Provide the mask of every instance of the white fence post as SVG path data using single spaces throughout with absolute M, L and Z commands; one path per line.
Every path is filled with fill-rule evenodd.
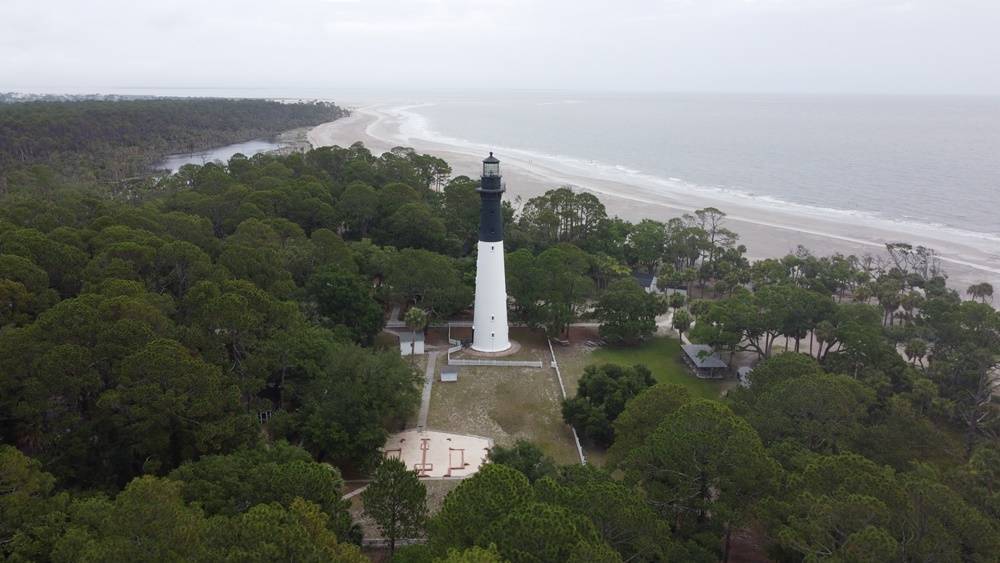
M 557 375 L 557 379 L 559 384 L 563 400 L 567 400 L 567 394 L 565 388 L 551 342 L 551 339 L 547 338 L 548 346 L 549 346 L 552 359 L 551 363 Z M 582 466 L 586 464 L 586 459 L 577 433 L 575 429 L 572 425 L 569 425 L 571 429 Z

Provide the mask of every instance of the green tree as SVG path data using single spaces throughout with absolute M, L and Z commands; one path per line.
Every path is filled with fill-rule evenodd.
M 592 237 L 596 239 L 608 220 L 605 207 L 595 195 L 586 192 L 574 193 L 569 187 L 562 187 L 531 199 L 524 205 L 517 226 L 542 248 L 565 242 L 586 245 L 593 242 Z
M 843 454 L 834 456 L 815 456 L 799 474 L 793 475 L 788 485 L 789 491 L 786 499 L 772 499 L 762 505 L 761 517 L 780 547 L 808 558 L 831 557 L 844 560 L 880 561 L 904 555 L 906 560 L 987 560 L 993 556 L 1000 537 L 996 523 L 962 500 L 959 495 L 940 482 L 934 470 L 924 465 L 907 474 L 898 474 L 856 454 Z
M 277 561 L 332 561 L 347 563 L 364 563 L 369 560 L 353 545 L 340 542 L 335 534 L 329 528 L 326 515 L 316 505 L 297 497 L 286 507 L 276 503 L 256 505 L 245 512 L 227 521 L 217 519 L 210 522 L 211 530 L 210 543 L 219 555 L 230 561 L 251 561 L 256 562 Z
M 415 249 L 404 249 L 389 258 L 386 280 L 397 296 L 403 300 L 410 301 L 426 311 L 432 316 L 447 317 L 469 306 L 472 302 L 473 292 L 464 282 L 453 260 L 445 256 L 425 250 Z
M 213 554 L 208 545 L 209 525 L 200 509 L 186 505 L 180 495 L 180 483 L 148 476 L 133 480 L 112 502 L 104 497 L 85 498 L 75 501 L 70 510 L 70 526 L 56 542 L 52 554 L 53 561 L 128 561 L 146 562 L 167 561 L 209 561 Z
M 630 367 L 625 367 L 615 364 L 587 365 L 579 382 L 576 396 L 563 402 L 562 410 L 563 418 L 567 423 L 575 427 L 586 438 L 603 447 L 609 446 L 614 440 L 614 436 L 612 424 L 622 412 L 629 400 L 655 383 L 650 371 L 644 366 L 640 364 Z
M 385 224 L 386 232 L 385 241 L 399 248 L 422 248 L 432 250 L 443 250 L 446 232 L 446 228 L 444 222 L 434 214 L 430 207 L 422 203 L 415 202 L 405 204 L 400 207 L 386 219 Z
M 49 283 L 64 297 L 74 295 L 79 291 L 82 279 L 82 272 L 88 260 L 88 254 L 80 249 L 49 238 L 37 229 L 26 228 L 10 230 L 0 234 L 0 254 L 15 255 L 29 260 L 45 271 L 49 278 Z
M 385 442 L 389 428 L 406 420 L 419 404 L 421 378 L 395 352 L 374 352 L 352 345 L 340 345 L 327 358 L 328 364 L 321 365 L 314 378 L 296 387 L 290 401 L 291 412 L 284 413 L 268 424 L 276 434 L 293 442 L 299 442 L 317 458 L 362 468 L 376 461 L 377 451 Z
M 146 476 L 133 481 L 112 501 L 100 496 L 79 499 L 71 506 L 66 530 L 55 543 L 50 558 L 55 561 L 261 561 L 280 560 L 339 561 L 359 563 L 365 560 L 356 547 L 340 543 L 327 524 L 327 515 L 315 505 L 299 498 L 293 499 L 287 508 L 277 503 L 259 504 L 236 516 L 207 518 L 198 506 L 185 504 L 181 498 L 179 482 Z
M 966 431 L 966 455 L 971 455 L 981 434 L 992 425 L 997 423 L 996 410 L 992 407 L 993 395 L 998 383 L 994 373 L 1000 362 L 1000 314 L 987 304 L 967 301 L 959 303 L 956 299 L 939 298 L 929 300 L 924 309 L 924 321 L 931 332 L 933 350 L 927 372 L 941 385 L 943 394 L 955 402 L 954 416 L 964 424 Z
M 471 249 L 478 239 L 479 218 L 479 196 L 477 192 L 478 182 L 463 175 L 452 179 L 443 189 L 443 218 L 450 234 L 462 241 L 463 255 Z
M 409 308 L 404 316 L 404 321 L 407 327 L 411 329 L 411 366 L 415 358 L 415 351 L 416 333 L 418 330 L 422 332 L 428 323 L 427 313 L 420 308 L 414 307 Z
M 645 442 L 628 456 L 626 474 L 630 481 L 639 483 L 647 493 L 649 502 L 664 517 L 675 521 L 680 528 L 700 530 L 713 520 L 722 523 L 738 523 L 754 499 L 763 496 L 773 488 L 778 470 L 777 464 L 768 457 L 759 438 L 749 424 L 720 403 L 707 400 L 695 400 L 682 406 L 665 418 Z
M 562 467 L 557 478 L 545 478 L 535 483 L 536 497 L 540 502 L 558 505 L 589 519 L 602 538 L 624 561 L 654 561 L 666 559 L 673 549 L 669 527 L 665 521 L 661 520 L 647 503 L 638 489 L 613 478 L 608 472 L 589 464 Z
M 488 460 L 493 463 L 509 466 L 523 473 L 532 483 L 544 477 L 556 475 L 556 463 L 544 453 L 535 443 L 522 439 L 518 439 L 513 446 L 507 447 L 497 445 L 492 448 L 488 455 Z
M 721 226 L 725 221 L 726 214 L 717 208 L 707 207 L 696 211 L 692 221 L 705 232 L 707 256 L 704 257 L 704 261 L 711 275 L 715 273 L 716 260 L 724 250 L 733 246 L 738 238 L 737 234 Z
M 210 257 L 198 247 L 191 243 L 183 241 L 166 243 L 156 250 L 156 254 L 153 260 L 156 274 L 156 284 L 155 288 L 159 291 L 168 290 L 176 299 L 182 299 L 189 289 L 197 282 L 207 279 L 219 280 L 218 271 L 213 265 Z
M 600 330 L 601 336 L 611 342 L 618 343 L 635 343 L 651 336 L 656 330 L 656 316 L 666 312 L 666 303 L 658 296 L 646 292 L 631 280 L 620 280 L 602 294 L 594 308 L 594 317 L 601 321 Z
M 666 417 L 691 400 L 690 392 L 684 387 L 674 384 L 664 384 L 660 383 L 646 389 L 624 404 L 625 408 L 613 423 L 615 440 L 608 452 L 608 465 L 614 467 L 621 463 L 632 451 L 642 445 Z
M 664 253 L 666 238 L 666 225 L 660 222 L 647 219 L 644 219 L 632 227 L 625 250 L 630 265 L 634 267 L 640 266 L 646 269 L 651 275 Z
M 708 339 L 731 343 L 731 349 L 752 350 L 763 360 L 772 356 L 774 342 L 778 336 L 785 335 L 798 339 L 802 337 L 819 322 L 820 312 L 830 301 L 800 287 L 785 284 L 764 286 L 754 293 L 742 290 L 736 291 L 733 295 L 712 304 L 706 314 L 699 318 L 699 324 L 714 332 L 715 336 Z
M 370 288 L 360 276 L 346 271 L 336 266 L 328 266 L 320 269 L 309 279 L 307 286 L 308 293 L 316 303 L 318 313 L 325 324 L 332 328 L 338 328 L 348 331 L 355 341 L 370 344 L 382 329 L 384 325 L 382 308 L 374 299 Z
M 821 374 L 791 379 L 769 387 L 760 394 L 758 400 L 749 405 L 745 414 L 766 444 L 786 439 L 794 440 L 811 451 L 836 453 L 849 448 L 854 440 L 864 431 L 862 424 L 875 400 L 874 391 L 848 376 Z
M 691 316 L 687 310 L 679 309 L 674 311 L 671 322 L 672 327 L 677 331 L 678 335 L 679 341 L 683 342 L 683 334 L 690 329 L 692 322 Z
M 13 324 L 22 324 L 30 319 L 32 307 L 32 296 L 23 284 L 7 279 L 0 279 L 0 328 Z
M 429 522 L 428 527 L 431 544 L 441 551 L 449 547 L 466 548 L 477 544 L 479 539 L 492 523 L 531 501 L 533 494 L 530 484 L 524 474 L 508 466 L 491 463 L 485 465 L 473 476 L 462 481 L 445 499 L 441 509 Z
M 120 362 L 161 334 L 171 333 L 175 327 L 156 305 L 164 305 L 162 298 L 145 293 L 140 284 L 120 280 L 104 285 L 109 295 L 94 293 L 63 301 L 43 313 L 29 326 L 0 333 L 0 407 L 3 431 L 8 440 L 21 444 L 33 456 L 43 462 L 48 470 L 66 482 L 90 486 L 98 482 L 105 486 L 126 482 L 133 470 L 112 444 L 119 443 L 121 419 L 104 409 L 101 400 L 109 392 L 120 392 Z
M 502 556 L 513 563 L 529 562 L 534 563 L 548 562 L 553 563 L 568 561 L 579 544 L 600 544 L 601 540 L 590 521 L 585 517 L 558 506 L 542 503 L 532 502 L 518 506 L 492 523 L 484 532 L 480 540 L 482 545 L 495 544 Z
M 52 536 L 61 532 L 60 518 L 68 501 L 67 495 L 55 493 L 55 476 L 43 471 L 39 462 L 24 455 L 12 446 L 0 445 L 0 556 L 11 557 L 13 561 L 44 559 L 51 548 Z
M 295 288 L 291 274 L 285 267 L 280 245 L 281 239 L 278 233 L 269 225 L 257 219 L 248 219 L 240 223 L 235 233 L 224 241 L 223 248 L 218 260 L 236 278 L 250 281 L 258 287 L 277 297 L 287 297 Z
M 675 310 L 684 307 L 687 300 L 684 294 L 677 292 L 675 292 L 670 294 L 668 301 L 669 306 Z
M 808 355 L 789 352 L 776 355 L 760 363 L 754 368 L 752 378 L 753 383 L 750 392 L 755 393 L 760 393 L 786 382 L 800 378 L 815 377 L 824 373 L 822 368 L 816 360 Z
M 505 561 L 497 551 L 495 545 L 491 545 L 488 549 L 476 546 L 459 551 L 455 549 L 449 549 L 446 557 L 433 560 L 436 563 L 504 563 Z
M 912 364 L 918 364 L 922 367 L 924 367 L 924 359 L 928 353 L 928 346 L 926 341 L 918 338 L 912 338 L 907 341 L 904 348 L 904 352 Z
M 587 299 L 593 293 L 593 281 L 586 275 L 589 265 L 587 255 L 577 247 L 565 243 L 545 250 L 535 258 L 538 275 L 539 298 L 542 302 L 541 317 L 548 333 L 552 335 L 562 334 L 578 316 Z
M 400 182 L 392 182 L 384 185 L 378 190 L 378 212 L 381 217 L 386 218 L 391 216 L 401 209 L 408 205 L 420 203 L 420 194 L 410 186 Z
M 103 393 L 98 404 L 124 432 L 114 449 L 129 454 L 129 463 L 133 476 L 142 473 L 162 473 L 200 455 L 216 453 L 255 441 L 256 434 L 249 417 L 239 406 L 239 388 L 215 367 L 191 355 L 187 349 L 175 341 L 158 338 L 122 361 L 120 372 L 120 387 Z
M 346 227 L 350 230 L 358 233 L 359 237 L 365 237 L 378 214 L 377 209 L 378 194 L 372 187 L 360 182 L 355 182 L 347 186 L 337 202 Z
M 544 309 L 542 277 L 535 257 L 529 249 L 522 248 L 514 252 L 508 253 L 505 258 L 506 285 L 508 296 L 514 300 L 513 307 L 516 316 L 533 328 L 537 328 L 543 324 L 543 313 Z
M 341 500 L 343 485 L 339 470 L 328 465 L 315 462 L 306 451 L 282 441 L 272 445 L 241 449 L 231 454 L 205 456 L 196 461 L 186 463 L 170 473 L 169 478 L 183 483 L 181 494 L 187 503 L 197 502 L 209 516 L 235 516 L 256 505 L 278 503 L 289 509 L 297 498 L 312 502 L 323 511 L 340 538 L 350 540 L 353 532 L 348 502 Z
M 412 538 L 422 533 L 427 516 L 426 497 L 426 489 L 414 471 L 409 470 L 403 462 L 397 459 L 384 459 L 376 469 L 372 481 L 361 494 L 365 514 L 374 520 L 389 542 L 390 554 L 394 553 L 397 540 L 401 538 Z

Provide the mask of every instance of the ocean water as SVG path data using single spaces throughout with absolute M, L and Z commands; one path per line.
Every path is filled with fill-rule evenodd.
M 650 94 L 646 95 L 584 95 L 524 93 L 499 96 L 466 95 L 413 97 L 414 102 L 379 107 L 403 120 L 402 137 L 517 152 L 519 157 L 567 166 L 582 173 L 680 193 L 690 191 L 770 208 L 833 217 L 841 214 L 983 240 L 1000 242 L 1000 98 Z

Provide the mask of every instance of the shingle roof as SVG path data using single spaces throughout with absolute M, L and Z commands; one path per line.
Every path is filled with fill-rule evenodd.
M 728 366 L 714 350 L 710 346 L 698 344 L 682 345 L 682 347 L 685 353 L 698 369 L 702 369 L 727 368 Z

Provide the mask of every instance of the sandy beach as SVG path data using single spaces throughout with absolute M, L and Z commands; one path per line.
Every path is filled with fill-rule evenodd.
M 598 194 L 610 214 L 632 221 L 648 218 L 663 221 L 700 208 L 714 206 L 728 213 L 727 226 L 738 233 L 752 259 L 783 256 L 802 245 L 818 255 L 837 253 L 862 255 L 883 253 L 886 242 L 906 242 L 931 248 L 939 253 L 951 285 L 962 292 L 969 284 L 987 281 L 1000 288 L 1000 245 L 990 237 L 978 238 L 957 234 L 953 236 L 912 224 L 889 228 L 856 216 L 815 213 L 789 206 L 785 209 L 760 207 L 731 199 L 708 197 L 702 193 L 679 193 L 656 189 L 648 184 L 622 182 L 571 167 L 534 160 L 524 155 L 499 153 L 508 195 L 515 205 L 550 189 L 565 185 Z M 412 147 L 419 152 L 435 155 L 449 162 L 455 175 L 478 176 L 486 147 L 422 139 L 406 131 L 405 120 L 385 106 L 369 105 L 353 108 L 351 117 L 317 126 L 308 132 L 308 141 L 315 147 L 336 145 L 348 146 L 359 140 L 377 155 L 396 146 Z

